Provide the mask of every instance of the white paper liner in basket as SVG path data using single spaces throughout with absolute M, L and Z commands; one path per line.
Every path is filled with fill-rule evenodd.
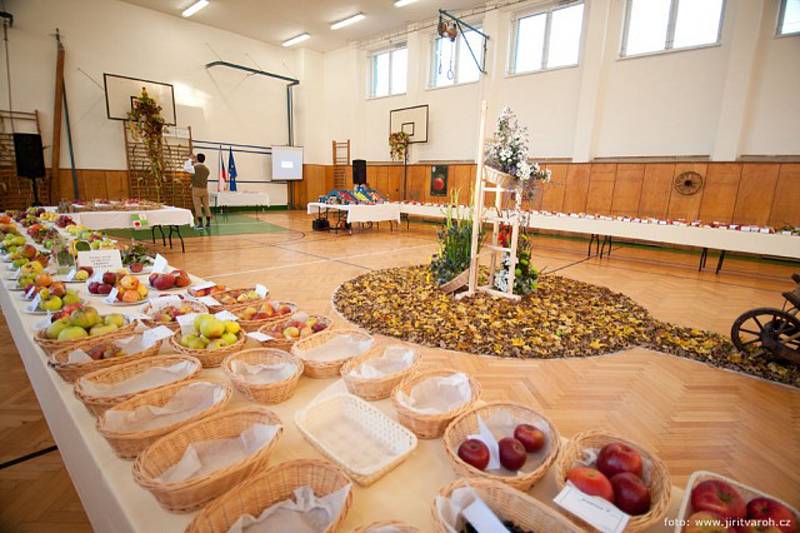
M 468 486 L 454 489 L 451 494 L 447 497 L 439 495 L 435 496 L 435 508 L 442 525 L 448 533 L 460 533 L 463 529 L 465 520 L 462 515 L 463 511 L 477 500 L 481 499 L 478 493 L 474 488 Z
M 112 408 L 106 411 L 103 420 L 104 430 L 125 433 L 133 432 L 148 431 L 172 425 L 209 409 L 221 401 L 225 396 L 225 388 L 219 384 L 207 382 L 196 382 L 183 387 L 163 406 L 147 405 L 141 405 L 130 411 L 122 411 Z
M 550 426 L 543 420 L 526 422 L 540 430 L 545 434 L 545 446 L 540 450 L 528 454 L 525 462 L 521 468 L 515 471 L 511 471 L 503 467 L 500 462 L 498 440 L 512 435 L 519 422 L 514 419 L 510 411 L 496 411 L 484 420 L 480 415 L 477 418 L 479 432 L 467 438 L 481 440 L 486 445 L 490 453 L 490 459 L 485 471 L 490 474 L 501 476 L 521 476 L 526 475 L 539 467 L 543 460 L 548 457 L 553 445 L 553 436 Z
M 113 340 L 110 342 L 118 347 L 123 351 L 117 357 L 122 357 L 133 354 L 142 352 L 148 349 L 161 339 L 168 337 L 170 334 L 159 337 L 155 337 L 148 335 L 138 334 L 120 339 Z M 69 352 L 66 363 L 70 364 L 91 362 L 95 360 L 84 350 L 79 348 Z
M 436 414 L 445 413 L 456 409 L 468 403 L 472 396 L 472 392 L 468 376 L 460 372 L 445 376 L 433 376 L 414 385 L 408 395 L 401 391 L 397 395 L 397 400 L 407 408 L 421 414 Z
M 247 514 L 240 516 L 227 533 L 264 533 L 278 531 L 285 531 L 295 533 L 318 533 L 325 530 L 338 515 L 344 504 L 352 486 L 348 484 L 343 487 L 329 494 L 319 497 L 315 495 L 311 487 L 304 486 L 294 489 L 294 498 L 281 501 L 267 508 L 257 517 Z
M 163 483 L 178 483 L 189 479 L 211 474 L 256 453 L 271 442 L 278 430 L 278 426 L 259 423 L 255 423 L 236 436 L 228 438 L 203 440 L 189 444 L 180 460 L 164 471 L 156 480 Z
M 150 367 L 130 378 L 116 383 L 98 383 L 81 377 L 81 389 L 84 395 L 91 397 L 112 397 L 137 393 L 146 390 L 167 385 L 181 380 L 193 373 L 198 365 L 190 361 L 182 361 L 168 366 L 158 366 Z
M 405 346 L 399 345 L 389 345 L 384 349 L 383 354 L 379 357 L 369 359 L 354 368 L 350 371 L 349 376 L 362 379 L 377 378 L 400 372 L 408 368 L 413 364 L 415 355 L 413 350 Z
M 234 360 L 231 364 L 231 370 L 247 382 L 253 384 L 268 384 L 283 381 L 291 377 L 295 373 L 297 368 L 295 364 L 288 362 L 273 364 L 251 364 L 244 361 Z
M 299 354 L 302 359 L 310 361 L 320 362 L 335 361 L 360 355 L 367 351 L 373 345 L 374 341 L 373 337 L 365 338 L 358 336 L 344 333 L 336 335 L 323 344 L 311 348 L 307 350 L 302 350 Z

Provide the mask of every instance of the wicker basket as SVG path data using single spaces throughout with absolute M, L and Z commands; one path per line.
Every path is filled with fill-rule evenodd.
M 472 408 L 479 398 L 481 389 L 477 381 L 470 375 L 466 373 L 470 384 L 472 395 L 471 399 L 460 407 L 445 413 L 435 414 L 422 414 L 410 409 L 398 400 L 398 394 L 401 390 L 404 394 L 409 394 L 411 389 L 418 383 L 429 378 L 446 376 L 460 372 L 452 369 L 438 369 L 414 373 L 403 380 L 391 393 L 392 402 L 397 412 L 399 422 L 412 430 L 419 437 L 425 439 L 437 438 L 443 435 L 448 424 L 456 417 Z
M 283 402 L 293 396 L 300 378 L 303 373 L 303 362 L 286 352 L 271 348 L 255 348 L 238 352 L 227 356 L 223 362 L 222 369 L 238 391 L 254 402 L 269 404 L 275 404 Z M 251 364 L 274 364 L 282 362 L 288 362 L 295 365 L 296 369 L 292 376 L 285 380 L 266 384 L 258 384 L 249 382 L 233 371 L 233 361 L 241 361 Z
M 329 462 L 320 460 L 301 459 L 278 464 L 248 479 L 205 507 L 195 518 L 187 528 L 187 532 L 200 533 L 214 533 L 228 530 L 242 515 L 247 514 L 257 517 L 264 510 L 281 501 L 292 498 L 294 489 L 304 486 L 310 486 L 316 495 L 323 496 L 340 489 L 350 482 L 342 472 Z M 332 533 L 340 526 L 352 504 L 353 495 L 351 489 L 338 516 L 323 532 Z
M 108 414 L 108 410 L 96 420 L 97 431 L 106 438 L 117 456 L 123 459 L 133 459 L 141 452 L 161 437 L 170 433 L 181 427 L 209 416 L 218 412 L 226 405 L 232 394 L 232 387 L 226 382 L 212 380 L 203 378 L 185 381 L 141 393 L 115 405 L 112 409 L 119 411 L 128 411 L 144 405 L 163 406 L 181 389 L 195 383 L 213 383 L 224 388 L 224 395 L 223 399 L 207 409 L 179 422 L 151 430 L 122 432 L 112 430 L 105 428 L 105 421 Z
M 278 442 L 283 432 L 281 420 L 275 413 L 261 406 L 251 406 L 233 410 L 227 410 L 184 426 L 158 439 L 138 456 L 133 466 L 133 477 L 138 484 L 152 493 L 162 506 L 172 512 L 186 512 L 198 509 L 253 474 L 266 468 L 270 454 Z M 201 476 L 191 477 L 183 481 L 168 483 L 156 479 L 180 460 L 191 443 L 215 439 L 227 439 L 237 436 L 254 424 L 275 425 L 279 427 L 272 439 L 253 454 L 225 467 Z
M 209 306 L 210 312 L 215 313 L 224 310 L 230 310 L 243 305 L 259 305 L 263 302 L 268 300 L 269 290 L 265 297 L 245 302 L 237 302 L 228 304 L 224 304 L 220 302 L 220 306 Z M 251 288 L 243 288 L 229 289 L 211 294 L 217 301 L 225 295 L 237 295 L 243 292 L 247 292 L 256 289 L 253 287 Z
M 691 504 L 691 495 L 692 491 L 697 484 L 707 480 L 718 480 L 723 481 L 735 487 L 742 497 L 747 502 L 754 498 L 769 498 L 778 502 L 787 507 L 794 515 L 796 520 L 800 523 L 800 511 L 782 500 L 752 487 L 740 483 L 734 480 L 713 472 L 703 471 L 696 471 L 691 474 L 688 480 L 678 512 L 674 533 L 681 533 L 683 529 L 682 526 L 692 513 Z
M 451 280 L 439 286 L 440 290 L 447 294 L 450 294 L 467 285 L 469 281 L 469 269 L 462 272 L 455 277 Z
M 395 387 L 406 377 L 416 370 L 421 360 L 417 351 L 405 345 L 400 345 L 411 350 L 414 356 L 411 365 L 405 369 L 391 374 L 387 374 L 381 377 L 367 378 L 350 376 L 350 372 L 368 360 L 382 356 L 387 345 L 380 344 L 365 353 L 346 362 L 340 369 L 340 374 L 349 392 L 367 400 L 373 401 L 388 398 Z
M 509 189 L 512 188 L 516 180 L 514 176 L 485 165 L 483 167 L 485 180 L 500 187 Z
M 352 335 L 367 340 L 372 338 L 369 334 L 359 329 L 353 328 L 329 328 L 327 329 L 298 341 L 292 346 L 292 354 L 296 356 L 302 360 L 304 364 L 304 374 L 310 378 L 319 379 L 324 379 L 338 377 L 341 367 L 350 359 L 361 354 L 354 354 L 345 358 L 327 361 L 314 361 L 303 358 L 303 353 L 309 350 L 325 344 L 335 337 L 341 335 Z
M 100 416 L 108 409 L 119 403 L 146 391 L 138 391 L 137 393 L 106 397 L 90 396 L 84 389 L 84 383 L 91 381 L 99 383 L 112 384 L 126 380 L 150 368 L 158 366 L 164 367 L 185 361 L 193 364 L 194 368 L 193 372 L 181 379 L 177 383 L 191 379 L 197 375 L 202 369 L 201 363 L 195 358 L 183 355 L 172 354 L 170 355 L 149 357 L 103 369 L 84 375 L 75 382 L 74 393 L 77 398 L 82 401 L 89 411 L 96 416 Z
M 448 425 L 443 437 L 445 449 L 451 464 L 458 475 L 465 477 L 477 477 L 505 483 L 519 490 L 526 492 L 547 473 L 558 455 L 560 447 L 560 436 L 556 428 L 548 418 L 521 404 L 501 402 L 494 402 L 473 409 L 459 416 Z M 530 424 L 545 423 L 549 429 L 549 437 L 544 450 L 535 453 L 540 462 L 536 468 L 530 471 L 518 471 L 518 475 L 500 475 L 478 469 L 466 463 L 458 457 L 458 449 L 467 437 L 478 433 L 478 415 L 486 422 L 494 412 L 510 412 L 515 424 L 526 423 Z
M 255 331 L 264 326 L 274 324 L 289 317 L 296 312 L 298 308 L 297 305 L 291 302 L 279 301 L 271 301 L 270 303 L 280 306 L 285 305 L 290 307 L 291 311 L 289 314 L 278 315 L 264 319 L 253 320 L 239 319 L 238 322 L 243 329 L 248 332 Z M 228 307 L 229 311 L 235 314 L 254 305 L 251 303 L 245 303 L 232 307 Z M 256 306 L 259 305 L 263 302 L 257 302 Z
M 179 328 L 169 340 L 170 347 L 180 354 L 189 355 L 198 359 L 202 364 L 203 368 L 214 368 L 220 366 L 225 357 L 242 349 L 246 341 L 245 333 L 241 329 L 237 334 L 237 340 L 234 344 L 221 348 L 213 350 L 205 349 L 192 349 L 182 346 L 179 341 L 182 335 Z
M 100 340 L 104 340 L 120 338 L 129 336 L 133 334 L 137 324 L 137 320 L 129 320 L 127 324 L 120 328 L 112 332 L 102 335 L 91 337 L 86 337 L 75 340 L 66 341 L 62 341 L 46 338 L 46 330 L 40 330 L 35 333 L 34 337 L 34 341 L 44 350 L 46 354 L 51 355 L 57 351 L 73 348 L 78 344 L 85 342 L 89 340 L 96 342 Z
M 262 345 L 269 348 L 273 348 L 281 350 L 290 351 L 292 347 L 299 339 L 294 340 L 278 339 L 276 339 L 265 341 Z M 264 334 L 271 335 L 274 330 L 281 328 L 292 319 L 291 316 L 287 318 L 285 317 L 276 322 L 265 325 L 259 328 L 258 331 Z M 325 324 L 324 332 L 332 326 L 333 322 L 331 319 L 323 315 L 315 314 L 310 314 L 309 317 L 316 318 L 319 323 Z
M 382 521 L 374 522 L 368 525 L 355 529 L 353 533 L 370 533 L 380 528 L 386 528 L 390 527 L 400 533 L 420 533 L 419 529 L 399 521 L 390 520 L 388 521 Z
M 639 451 L 645 463 L 650 462 L 648 487 L 651 495 L 651 507 L 647 513 L 631 517 L 625 530 L 627 532 L 642 531 L 655 524 L 660 522 L 669 507 L 672 487 L 667 467 L 654 453 L 635 442 L 599 431 L 587 431 L 574 436 L 563 446 L 555 464 L 555 477 L 558 490 L 562 490 L 566 483 L 567 472 L 583 458 L 583 450 L 590 448 L 595 448 L 599 449 L 612 442 L 622 442 Z M 586 527 L 585 523 L 576 517 L 569 515 L 573 520 L 582 526 Z
M 314 403 L 295 413 L 295 424 L 304 437 L 321 453 L 343 469 L 347 476 L 363 486 L 368 486 L 390 472 L 408 457 L 417 445 L 417 438 L 408 430 L 390 418 L 375 407 L 355 396 L 348 394 L 339 394 Z M 377 453 L 368 443 L 377 441 Z M 330 426 L 336 427 L 337 431 L 330 432 Z M 387 452 L 388 448 L 392 450 L 391 455 Z
M 64 381 L 71 383 L 86 374 L 117 365 L 124 364 L 144 358 L 156 355 L 160 350 L 163 341 L 158 341 L 150 347 L 144 350 L 137 352 L 107 359 L 94 360 L 83 362 L 69 363 L 69 353 L 77 349 L 83 349 L 90 348 L 98 344 L 96 340 L 90 340 L 77 344 L 71 347 L 54 352 L 50 357 L 49 363 Z
M 480 497 L 501 520 L 508 520 L 525 530 L 552 533 L 579 533 L 584 530 L 576 526 L 556 511 L 538 500 L 505 484 L 493 480 L 472 478 L 472 479 L 460 479 L 442 488 L 439 492 L 439 496 L 449 497 L 455 489 L 471 486 L 478 492 Z M 436 533 L 446 533 L 445 525 L 440 517 L 435 500 L 432 507 L 435 529 Z
M 161 326 L 165 326 L 175 331 L 180 330 L 180 324 L 175 320 L 168 323 L 157 322 L 152 318 L 147 318 L 141 320 L 144 325 L 150 328 Z M 197 313 L 208 313 L 208 307 L 200 302 L 195 300 L 184 299 L 179 305 L 182 306 L 189 306 L 192 308 L 192 312 Z M 142 312 L 149 317 L 154 313 L 153 306 L 149 304 L 144 307 Z

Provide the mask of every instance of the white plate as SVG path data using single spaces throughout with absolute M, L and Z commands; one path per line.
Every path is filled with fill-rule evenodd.
M 111 304 L 104 302 L 103 303 L 112 307 L 129 307 L 133 306 L 142 305 L 149 302 L 147 301 L 149 300 L 141 300 L 143 301 L 135 302 L 115 302 Z
M 23 291 L 23 288 L 18 287 L 16 283 L 12 284 L 7 284 L 9 283 L 5 284 L 7 290 L 12 291 Z
M 152 271 L 152 265 L 148 266 L 145 266 L 141 272 L 134 273 L 132 271 L 131 274 L 136 276 L 149 275 Z M 130 270 L 129 266 L 122 266 L 126 268 L 129 272 Z

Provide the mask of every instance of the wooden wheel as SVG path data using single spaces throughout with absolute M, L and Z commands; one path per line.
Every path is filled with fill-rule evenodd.
M 781 310 L 773 308 L 757 308 L 748 311 L 739 316 L 734 323 L 731 330 L 731 338 L 735 346 L 741 351 L 751 353 L 756 356 L 762 356 L 784 358 L 794 362 L 800 364 L 800 321 L 793 315 Z

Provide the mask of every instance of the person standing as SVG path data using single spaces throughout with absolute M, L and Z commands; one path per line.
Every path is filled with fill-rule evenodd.
M 205 155 L 199 152 L 196 156 L 192 155 L 190 159 L 186 161 L 183 169 L 192 174 L 191 183 L 191 193 L 192 201 L 195 213 L 196 223 L 194 229 L 199 230 L 210 229 L 211 223 L 211 214 L 209 206 L 209 196 L 207 187 L 207 183 L 210 172 L 209 168 L 204 164 L 205 160 Z M 203 225 L 203 210 L 205 211 L 206 221 L 205 228 Z

